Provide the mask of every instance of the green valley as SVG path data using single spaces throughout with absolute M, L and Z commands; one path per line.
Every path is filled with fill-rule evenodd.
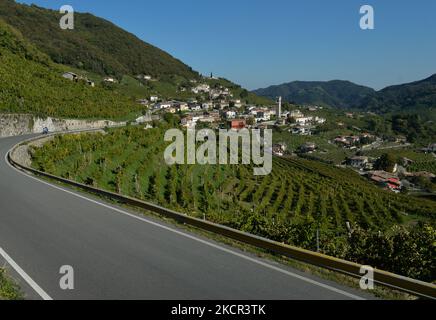
M 317 250 L 316 233 L 320 229 L 320 251 L 330 255 L 372 265 L 411 277 L 429 281 L 435 280 L 435 270 L 431 263 L 434 254 L 436 202 L 383 191 L 349 169 L 341 169 L 314 161 L 292 158 L 274 158 L 272 174 L 262 177 L 254 177 L 251 165 L 167 166 L 163 154 L 167 144 L 163 138 L 164 132 L 175 124 L 160 123 L 153 129 L 146 129 L 142 126 L 135 126 L 119 129 L 110 129 L 104 134 L 87 134 L 56 137 L 41 148 L 33 150 L 33 167 L 40 170 L 90 185 L 148 201 L 197 217 L 202 218 L 274 240 L 303 247 L 312 250 Z

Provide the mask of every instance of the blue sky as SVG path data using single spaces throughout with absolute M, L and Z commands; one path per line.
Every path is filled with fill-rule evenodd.
M 326 80 L 339 79 L 348 80 L 378 89 L 390 85 L 422 79 L 436 72 L 436 0 L 411 1 L 407 0 L 217 0 L 128 0 L 124 1 L 108 0 L 26 0 L 19 1 L 56 9 L 65 4 L 72 5 L 77 12 L 89 12 L 109 20 L 135 34 L 140 38 L 170 53 L 204 74 L 212 73 L 232 80 L 250 89 L 297 80 Z M 375 30 L 363 31 L 359 28 L 360 7 L 366 4 L 373 5 L 375 12 Z

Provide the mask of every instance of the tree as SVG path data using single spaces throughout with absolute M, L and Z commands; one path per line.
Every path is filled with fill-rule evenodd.
M 375 169 L 379 170 L 383 170 L 389 172 L 394 172 L 396 164 L 396 158 L 391 154 L 384 154 L 376 161 L 375 165 Z

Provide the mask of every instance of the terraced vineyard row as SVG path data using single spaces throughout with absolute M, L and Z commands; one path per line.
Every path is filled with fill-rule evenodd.
M 421 162 L 417 162 L 411 165 L 409 169 L 410 171 L 415 172 L 419 172 L 426 171 L 431 173 L 436 174 L 436 159 L 435 161 Z
M 111 130 L 106 134 L 78 135 L 59 137 L 34 152 L 33 167 L 58 175 L 101 188 L 153 202 L 196 217 L 203 218 L 276 240 L 312 249 L 316 249 L 316 229 L 321 230 L 321 250 L 327 253 L 339 255 L 340 248 L 348 239 L 347 220 L 352 225 L 366 230 L 385 231 L 396 225 L 401 225 L 407 217 L 414 216 L 433 223 L 436 211 L 436 203 L 386 192 L 367 182 L 353 172 L 306 160 L 274 159 L 273 170 L 270 175 L 263 177 L 254 177 L 251 165 L 235 165 L 231 166 L 213 165 L 166 166 L 163 154 L 166 145 L 163 141 L 164 128 L 145 130 L 139 127 L 130 128 Z

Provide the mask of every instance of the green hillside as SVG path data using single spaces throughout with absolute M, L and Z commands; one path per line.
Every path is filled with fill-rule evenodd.
M 322 82 L 309 82 L 297 81 L 289 83 L 256 90 L 253 92 L 259 95 L 270 98 L 274 98 L 278 96 L 282 96 L 284 100 L 295 104 L 327 106 L 341 108 L 351 108 L 357 106 L 366 97 L 375 93 L 373 89 L 366 87 L 357 85 L 348 81 L 334 80 L 336 81 Z
M 124 119 L 141 112 L 141 108 L 125 95 L 112 89 L 106 89 L 99 86 L 92 88 L 84 82 L 75 83 L 62 77 L 65 67 L 53 63 L 50 58 L 28 43 L 19 32 L 0 20 L 0 112 L 25 113 L 31 113 L 44 116 L 71 117 L 76 118 L 95 118 Z
M 87 13 L 75 13 L 75 30 L 62 30 L 59 26 L 59 21 L 62 16 L 58 11 L 16 3 L 12 0 L 1 0 L 0 5 L 0 17 L 17 29 L 30 41 L 42 51 L 51 57 L 56 63 L 68 65 L 103 75 L 112 75 L 120 78 L 126 74 L 130 75 L 147 74 L 160 79 L 164 79 L 176 75 L 188 78 L 197 78 L 198 74 L 189 67 L 158 48 L 144 42 L 135 36 L 121 29 L 110 22 Z
M 316 250 L 316 229 L 321 229 L 320 247 L 322 252 L 339 257 L 373 265 L 417 278 L 435 280 L 435 270 L 430 264 L 436 234 L 434 230 L 436 203 L 383 191 L 352 172 L 308 160 L 296 160 L 274 159 L 272 174 L 264 177 L 254 177 L 252 166 L 221 166 L 179 165 L 170 167 L 165 164 L 163 153 L 166 146 L 163 137 L 167 125 L 146 131 L 141 127 L 131 127 L 107 131 L 107 135 L 80 135 L 57 137 L 42 148 L 35 151 L 33 164 L 35 168 L 90 185 L 153 202 L 199 218 L 203 218 L 275 240 Z M 347 220 L 356 228 L 351 242 L 346 225 Z M 415 258 L 419 260 L 415 267 L 411 267 Z M 405 246 L 413 246 L 413 254 Z M 421 223 L 428 223 L 434 226 L 425 226 Z
M 257 90 L 252 91 L 258 95 L 270 98 L 281 96 L 288 102 L 304 105 L 317 105 L 348 109 L 354 109 L 364 111 L 372 111 L 380 114 L 395 113 L 409 113 L 418 114 L 427 119 L 436 121 L 436 74 L 426 79 L 410 83 L 388 87 L 382 90 L 378 91 L 346 81 L 312 82 L 304 82 L 298 81 Z
M 433 115 L 432 119 L 436 121 L 436 74 L 423 80 L 400 85 L 388 87 L 380 91 L 374 96 L 367 97 L 361 104 L 361 108 L 368 110 L 379 112 L 414 112 L 427 117 Z
M 196 98 L 189 89 L 194 85 L 190 80 L 195 80 L 199 83 L 207 81 L 191 68 L 162 50 L 146 43 L 132 34 L 120 28 L 108 21 L 88 13 L 81 13 L 75 12 L 75 30 L 62 30 L 59 26 L 59 21 L 62 16 L 58 11 L 51 10 L 32 5 L 19 4 L 12 0 L 1 0 L 0 5 L 0 18 L 22 34 L 27 41 L 40 51 L 44 53 L 64 70 L 84 75 L 101 85 L 104 76 L 111 76 L 117 79 L 118 83 L 105 87 L 128 97 L 132 100 L 147 98 L 153 94 L 165 99 L 187 100 L 191 98 Z M 219 80 L 231 88 L 235 98 L 240 98 L 252 104 L 270 104 L 269 100 L 256 95 L 227 80 Z M 152 77 L 152 81 L 136 79 L 137 75 L 147 75 Z

